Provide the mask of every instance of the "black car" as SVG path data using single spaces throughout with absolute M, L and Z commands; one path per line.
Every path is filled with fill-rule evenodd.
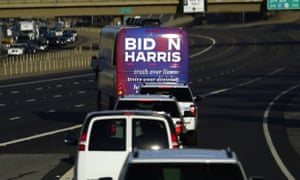
M 49 35 L 51 36 L 47 36 L 46 39 L 48 43 L 48 47 L 51 48 L 58 48 L 62 47 L 66 45 L 66 39 L 64 37 L 60 36 L 55 36 Z

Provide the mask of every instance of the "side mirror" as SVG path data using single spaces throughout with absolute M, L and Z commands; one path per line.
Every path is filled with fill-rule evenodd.
M 200 102 L 202 100 L 202 96 L 198 95 L 197 94 L 194 98 L 195 103 L 196 102 Z
M 66 134 L 64 139 L 64 143 L 68 145 L 77 145 L 78 143 L 78 139 L 76 135 L 74 133 L 70 132 Z

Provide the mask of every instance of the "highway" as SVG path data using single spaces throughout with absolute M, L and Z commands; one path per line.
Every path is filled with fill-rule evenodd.
M 300 53 L 299 49 L 300 39 L 300 24 L 296 23 L 277 24 L 250 26 L 211 25 L 185 28 L 189 35 L 190 49 L 190 84 L 194 92 L 203 97 L 200 105 L 197 148 L 225 148 L 229 147 L 236 152 L 249 176 L 262 176 L 267 180 L 300 179 L 300 149 L 299 120 L 300 113 L 299 109 L 300 71 Z M 96 110 L 96 85 L 93 74 L 89 70 L 55 75 L 50 75 L 13 80 L 1 81 L 0 88 L 0 161 L 1 165 L 0 174 L 0 179 L 42 179 L 46 180 L 58 179 L 73 166 L 76 149 L 76 146 L 67 146 L 63 142 L 66 132 L 73 131 L 77 134 L 86 112 Z M 285 118 L 288 111 L 294 114 L 289 119 Z

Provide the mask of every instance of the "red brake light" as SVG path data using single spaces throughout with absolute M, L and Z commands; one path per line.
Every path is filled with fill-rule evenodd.
M 196 114 L 196 109 L 195 105 L 191 105 L 190 107 L 190 111 L 194 117 Z
M 84 134 L 83 132 L 80 138 L 80 141 L 86 141 L 86 139 L 87 135 L 85 131 Z
M 181 121 L 177 122 L 176 123 L 176 133 L 179 134 L 177 135 L 182 134 L 183 130 L 183 122 Z
M 117 89 L 117 94 L 118 96 L 122 96 L 124 93 L 124 86 L 123 82 L 118 82 Z
M 172 148 L 175 149 L 179 148 L 178 140 L 177 135 L 172 133 L 171 136 L 172 144 Z
M 112 125 L 110 129 L 112 135 L 115 135 L 117 130 L 117 127 L 114 125 Z
M 87 145 L 84 144 L 86 140 L 87 136 L 85 131 L 84 134 L 83 132 L 80 138 L 79 151 L 85 151 L 85 146 Z
M 85 151 L 85 144 L 80 144 L 79 147 L 79 151 Z

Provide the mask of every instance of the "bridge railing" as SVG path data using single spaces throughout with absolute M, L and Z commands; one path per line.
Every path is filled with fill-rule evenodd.
M 0 80 L 2 80 L 20 77 L 28 76 L 32 76 L 41 74 L 62 72 L 73 71 L 77 70 L 90 69 L 91 56 L 97 55 L 98 51 L 90 49 L 91 50 L 85 50 L 78 48 L 80 49 L 67 50 L 52 52 L 32 54 L 28 54 L 21 56 L 12 56 L 1 59 L 0 64 Z

